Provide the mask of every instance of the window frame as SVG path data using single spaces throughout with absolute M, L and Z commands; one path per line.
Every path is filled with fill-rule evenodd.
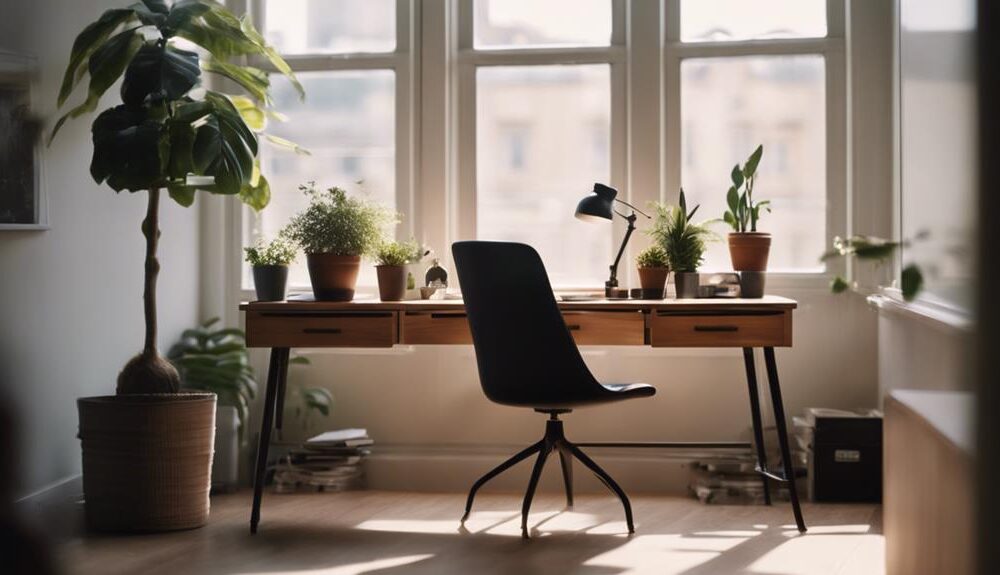
M 457 1 L 457 39 L 456 78 L 457 105 L 454 111 L 456 129 L 455 186 L 450 198 L 456 216 L 449 234 L 452 240 L 477 238 L 477 70 L 482 67 L 608 64 L 610 69 L 610 123 L 609 146 L 610 182 L 605 182 L 619 190 L 620 198 L 631 201 L 627 185 L 627 131 L 628 52 L 626 40 L 626 0 L 610 0 L 612 13 L 611 39 L 608 46 L 563 46 L 520 48 L 474 48 L 474 0 Z M 555 285 L 561 291 L 593 291 L 603 285 L 604 278 L 591 285 Z M 621 238 L 626 224 L 616 218 L 610 231 L 614 238 Z M 618 249 L 618 241 L 612 241 L 608 256 L 610 263 Z M 581 189 L 580 196 L 585 196 L 588 190 Z
M 846 65 L 846 17 L 845 0 L 826 0 L 827 35 L 823 37 L 726 41 L 685 42 L 681 40 L 681 0 L 665 0 L 663 17 L 664 45 L 663 75 L 664 89 L 664 146 L 662 158 L 665 183 L 663 201 L 676 202 L 681 183 L 683 127 L 681 123 L 681 64 L 685 59 L 751 56 L 773 56 L 819 55 L 824 58 L 826 105 L 826 226 L 827 246 L 835 235 L 848 236 L 851 193 L 848 105 L 849 78 Z M 770 287 L 824 287 L 833 276 L 845 274 L 846 265 L 840 261 L 828 262 L 824 271 L 778 272 L 768 274 Z
M 417 9 L 413 0 L 394 0 L 396 15 L 396 46 L 392 52 L 306 53 L 282 55 L 294 72 L 316 72 L 389 70 L 394 73 L 395 107 L 394 130 L 395 160 L 394 164 L 395 210 L 403 215 L 396 229 L 396 239 L 405 239 L 416 235 L 419 228 L 415 193 L 417 117 L 416 108 L 418 102 L 415 79 L 419 77 L 419 42 Z M 245 219 L 252 216 L 248 207 L 238 202 L 230 202 L 228 216 L 231 245 L 242 247 Z M 249 14 L 256 28 L 266 35 L 265 0 L 235 0 L 230 3 L 237 13 L 244 12 Z M 236 266 L 233 285 L 239 286 L 242 295 L 249 296 L 254 293 L 252 285 L 245 282 L 246 275 L 242 258 L 242 249 L 238 249 L 235 256 Z M 247 63 L 274 74 L 276 69 L 264 59 L 256 58 Z M 288 289 L 306 289 L 310 285 L 290 285 Z M 317 182 L 321 185 L 335 185 L 337 182 Z M 358 284 L 364 288 L 372 288 L 376 286 Z

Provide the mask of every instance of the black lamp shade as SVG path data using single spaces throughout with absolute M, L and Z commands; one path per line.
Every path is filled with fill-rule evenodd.
M 592 193 L 581 200 L 578 204 L 575 215 L 578 219 L 588 221 L 612 220 L 614 212 L 613 209 L 613 204 L 617 194 L 617 190 L 608 186 L 599 183 L 595 183 Z

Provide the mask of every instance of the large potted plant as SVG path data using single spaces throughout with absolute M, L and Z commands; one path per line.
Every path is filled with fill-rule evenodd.
M 726 196 L 728 209 L 724 214 L 724 221 L 732 227 L 733 232 L 729 234 L 728 239 L 733 269 L 740 272 L 766 272 L 771 238 L 769 233 L 756 231 L 762 208 L 770 212 L 770 200 L 756 201 L 753 196 L 757 169 L 763 153 L 763 146 L 759 145 L 742 166 L 738 164 L 733 167 L 730 174 L 731 183 Z
M 90 76 L 86 100 L 58 119 L 49 142 L 66 120 L 93 111 L 104 93 L 121 77 L 121 104 L 105 110 L 92 122 L 93 154 L 90 170 L 93 179 L 117 191 L 147 192 L 148 200 L 142 231 L 146 242 L 144 291 L 145 341 L 142 352 L 129 361 L 118 376 L 117 395 L 78 400 L 87 522 L 91 528 L 106 530 L 156 531 L 198 527 L 207 522 L 216 394 L 209 393 L 179 393 L 180 378 L 175 368 L 157 350 L 156 280 L 160 267 L 157 257 L 160 195 L 163 189 L 180 205 L 191 206 L 197 189 L 237 196 L 257 210 L 268 204 L 269 186 L 257 167 L 258 135 L 268 100 L 269 78 L 264 71 L 227 62 L 231 56 L 256 55 L 269 59 L 273 66 L 295 80 L 288 67 L 245 18 L 237 18 L 220 4 L 199 0 L 183 0 L 169 6 L 164 0 L 143 0 L 125 8 L 108 10 L 76 38 L 58 98 L 61 107 L 84 76 Z M 224 76 L 244 88 L 249 96 L 232 96 L 201 88 L 202 71 Z M 205 50 L 205 55 L 178 48 L 179 39 L 190 42 Z
M 707 242 L 716 236 L 707 226 L 707 222 L 693 223 L 691 219 L 700 206 L 696 205 L 689 213 L 683 188 L 680 192 L 679 206 L 655 204 L 656 214 L 653 225 L 649 232 L 654 239 L 666 252 L 669 265 L 673 271 L 677 298 L 694 298 L 698 297 L 699 275 L 696 270 L 702 263 Z
M 282 233 L 305 251 L 314 296 L 317 300 L 334 301 L 349 301 L 353 299 L 362 256 L 372 255 L 381 243 L 384 229 L 396 222 L 395 214 L 380 204 L 366 199 L 350 196 L 342 189 L 335 187 L 322 191 L 317 190 L 313 181 L 299 187 L 309 198 L 309 204 L 306 209 L 294 216 Z

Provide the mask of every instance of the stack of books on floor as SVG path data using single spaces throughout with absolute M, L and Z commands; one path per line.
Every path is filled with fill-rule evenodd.
M 298 448 L 292 450 L 280 460 L 275 469 L 274 478 L 274 492 L 285 493 L 307 491 L 339 491 L 364 488 L 365 483 L 364 464 L 374 442 L 368 435 L 366 429 L 345 429 L 325 432 L 307 440 Z

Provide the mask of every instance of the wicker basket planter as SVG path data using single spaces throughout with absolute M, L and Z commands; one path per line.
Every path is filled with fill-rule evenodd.
M 212 393 L 181 393 L 173 394 L 104 396 L 78 399 L 80 421 L 79 432 L 82 448 L 85 513 L 88 528 L 96 530 L 142 532 L 188 529 L 203 526 L 208 520 L 215 424 L 216 396 Z

